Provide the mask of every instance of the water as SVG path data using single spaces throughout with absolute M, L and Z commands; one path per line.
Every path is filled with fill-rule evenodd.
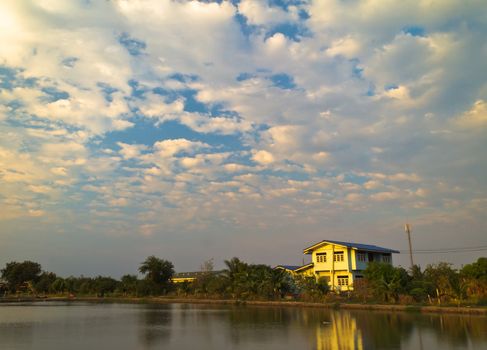
M 293 349 L 415 349 L 487 349 L 487 318 L 480 316 L 450 315 L 424 315 L 413 313 L 399 313 L 301 308 L 216 306 L 212 305 L 170 304 L 162 305 L 70 303 L 60 302 L 40 302 L 36 303 L 10 304 L 0 305 L 0 350 L 13 349 L 158 349 L 274 349 L 278 350 Z

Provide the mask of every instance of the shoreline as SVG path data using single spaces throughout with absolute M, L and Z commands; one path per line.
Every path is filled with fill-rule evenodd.
M 262 301 L 250 300 L 216 299 L 181 298 L 165 297 L 148 297 L 144 298 L 130 297 L 8 297 L 4 298 L 0 298 L 0 305 L 6 303 L 45 302 L 81 302 L 104 303 L 121 303 L 144 304 L 169 304 L 173 303 L 196 304 L 219 305 L 254 306 L 285 307 L 319 308 L 328 309 L 361 310 L 377 311 L 400 312 L 416 312 L 426 314 L 430 313 L 476 315 L 487 316 L 487 307 L 469 306 L 434 306 L 383 304 L 336 303 L 326 303 L 291 301 Z

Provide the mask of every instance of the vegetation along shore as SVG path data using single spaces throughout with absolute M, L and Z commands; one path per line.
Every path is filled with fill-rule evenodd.
M 281 269 L 274 269 L 266 265 L 248 264 L 237 258 L 225 261 L 226 269 L 214 272 L 212 260 L 205 262 L 195 280 L 179 283 L 173 283 L 174 269 L 173 263 L 150 255 L 139 267 L 142 278 L 136 275 L 125 275 L 119 280 L 107 276 L 87 277 L 61 277 L 52 272 L 43 271 L 40 264 L 30 261 L 7 263 L 1 271 L 0 289 L 2 302 L 29 301 L 43 300 L 50 301 L 66 301 L 156 303 L 200 303 L 262 305 L 271 306 L 330 307 L 348 309 L 368 309 L 394 311 L 453 312 L 487 315 L 487 258 L 482 258 L 457 270 L 447 263 L 430 264 L 423 270 L 417 265 L 408 271 L 403 268 L 377 262 L 370 263 L 364 273 L 364 279 L 355 285 L 352 291 L 342 292 L 331 290 L 325 281 L 311 277 L 295 276 Z

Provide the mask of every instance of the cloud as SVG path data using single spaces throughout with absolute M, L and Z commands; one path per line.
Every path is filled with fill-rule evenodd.
M 273 163 L 275 160 L 274 156 L 270 152 L 263 150 L 259 150 L 254 153 L 252 159 L 256 162 L 260 164 L 266 165 L 267 164 Z
M 197 141 L 196 142 L 185 139 L 170 139 L 168 140 L 158 141 L 153 145 L 157 155 L 165 158 L 173 156 L 181 152 L 191 153 L 198 149 L 205 148 L 209 146 L 204 143 Z
M 153 236 L 155 232 L 157 228 L 158 227 L 154 224 L 145 224 L 140 226 L 138 231 L 140 235 L 147 237 Z
M 284 10 L 278 7 L 269 7 L 266 3 L 262 2 L 258 2 L 250 0 L 244 0 L 239 3 L 238 8 L 239 13 L 245 16 L 247 20 L 250 25 L 265 25 L 267 26 L 296 19 L 296 15 L 291 12 L 284 11 Z
M 120 142 L 117 142 L 117 145 L 121 148 L 119 152 L 122 156 L 124 159 L 128 159 L 137 158 L 139 157 L 142 151 L 147 149 L 147 147 L 143 145 L 131 145 Z
M 28 211 L 28 215 L 34 217 L 40 217 L 46 215 L 46 212 L 42 210 L 31 209 Z
M 467 111 L 457 118 L 456 122 L 459 127 L 471 129 L 480 128 L 487 126 L 487 103 L 482 100 L 477 100 L 471 108 L 471 109 Z
M 325 52 L 330 56 L 334 56 L 341 55 L 345 57 L 350 59 L 355 58 L 361 49 L 361 43 L 349 36 L 334 40 L 331 45 Z
M 161 255 L 177 236 L 181 242 L 219 242 L 214 251 L 231 253 L 242 232 L 267 232 L 260 240 L 291 242 L 297 229 L 311 240 L 321 235 L 325 226 L 338 235 L 358 241 L 368 232 L 367 239 L 388 240 L 387 231 L 406 216 L 421 222 L 436 237 L 432 222 L 456 221 L 485 233 L 481 198 L 485 188 L 485 138 L 481 132 L 486 124 L 485 20 L 483 0 L 472 1 L 468 6 L 456 1 L 365 1 L 263 2 L 136 1 L 72 2 L 53 0 L 33 3 L 17 1 L 0 3 L 0 182 L 0 213 L 15 234 L 29 234 L 28 222 L 47 220 L 39 231 L 77 228 L 97 235 L 138 234 L 151 237 L 151 245 L 161 244 Z M 191 269 L 200 255 L 194 253 L 186 262 Z M 134 251 L 145 251 L 143 245 L 135 245 Z M 420 243 L 427 246 L 427 233 Z
M 55 167 L 50 169 L 51 173 L 55 174 L 56 175 L 63 176 L 68 176 L 67 169 L 63 167 Z
M 387 201 L 399 199 L 401 196 L 401 194 L 397 192 L 378 192 L 380 193 L 375 193 L 370 196 L 371 199 L 375 201 Z
M 117 207 L 122 207 L 127 206 L 129 202 L 128 201 L 126 198 L 118 198 L 111 200 L 109 204 L 112 206 Z

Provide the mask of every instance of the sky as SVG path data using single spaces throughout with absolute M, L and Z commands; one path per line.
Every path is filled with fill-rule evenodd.
M 214 259 L 216 269 L 223 267 L 223 260 L 236 256 L 251 263 L 299 264 L 310 259 L 301 251 L 320 240 L 330 239 L 371 244 L 407 251 L 406 221 L 411 224 L 414 250 L 487 247 L 487 8 L 484 0 L 319 0 L 170 1 L 166 0 L 8 0 L 0 1 L 0 266 L 10 261 L 32 260 L 61 275 L 110 275 L 115 277 L 136 272 L 139 265 L 150 254 L 173 262 L 177 271 L 197 271 L 205 260 Z M 415 261 L 423 266 L 445 260 L 459 267 L 486 255 L 485 251 L 415 254 Z M 407 253 L 393 256 L 395 265 L 409 266 Z

